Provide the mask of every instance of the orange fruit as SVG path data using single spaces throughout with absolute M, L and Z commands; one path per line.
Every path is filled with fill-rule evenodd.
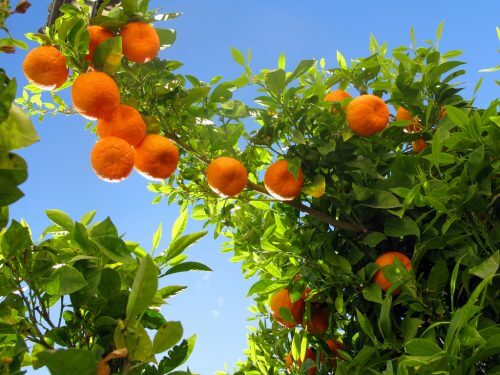
M 160 48 L 160 41 L 157 32 L 150 24 L 143 22 L 130 22 L 121 29 L 120 34 L 122 37 L 122 50 L 125 57 L 129 60 L 141 64 L 149 61 L 156 57 Z
M 420 124 L 419 126 L 420 121 L 419 121 L 418 117 L 412 116 L 409 111 L 400 106 L 397 110 L 396 116 L 396 120 L 408 120 L 413 122 L 405 128 L 404 131 L 408 133 L 414 133 L 419 132 L 422 130 Z
M 385 102 L 379 97 L 374 95 L 366 94 L 355 98 L 349 103 L 346 109 L 346 115 L 348 124 L 352 131 L 357 134 L 363 136 L 368 137 L 380 132 L 385 129 L 389 121 L 389 109 Z
M 445 106 L 442 106 L 440 110 L 439 119 L 440 120 L 441 120 L 445 117 L 447 116 L 447 111 Z
M 424 150 L 427 146 L 428 145 L 423 138 L 421 138 L 412 142 L 413 151 L 415 154 L 419 153 Z
M 72 98 L 75 109 L 83 116 L 93 120 L 109 117 L 114 110 L 117 109 L 120 103 L 120 93 L 118 87 L 113 79 L 105 73 L 94 71 L 80 74 L 73 84 L 72 91 Z
M 324 101 L 333 103 L 340 102 L 348 98 L 352 98 L 352 96 L 348 93 L 343 90 L 338 89 L 330 92 L 325 96 Z M 346 107 L 345 105 L 341 108 L 345 111 Z
M 332 339 L 329 339 L 325 341 L 325 342 L 331 351 L 332 352 L 332 356 L 330 357 L 331 365 L 333 368 L 335 366 L 337 359 L 343 359 L 343 357 L 338 353 L 338 349 L 343 350 L 345 349 L 345 345 Z M 325 361 L 325 355 L 323 354 L 322 353 L 321 358 L 322 363 L 326 362 Z
M 121 104 L 110 114 L 110 116 L 104 119 L 99 119 L 97 125 L 97 134 L 102 138 L 110 136 L 118 137 L 123 139 L 133 146 L 137 146 L 143 139 L 146 135 L 146 125 L 140 113 L 134 108 L 130 106 Z
M 66 59 L 56 47 L 52 46 L 41 46 L 33 49 L 26 55 L 22 65 L 23 71 L 26 77 L 31 83 L 44 90 L 50 90 L 62 86 L 68 78 L 69 71 L 66 63 Z
M 122 180 L 129 176 L 134 166 L 134 153 L 132 147 L 125 141 L 116 137 L 107 137 L 101 139 L 95 144 L 91 154 L 91 164 L 96 174 L 103 180 L 111 182 L 117 182 Z
M 288 372 L 291 373 L 293 369 L 294 366 L 299 367 L 303 364 L 300 358 L 295 361 L 294 360 L 291 352 L 289 352 L 285 358 L 286 367 Z M 310 348 L 307 348 L 305 353 L 304 362 L 308 359 L 311 359 L 315 364 L 316 360 L 316 355 L 314 351 Z M 316 371 L 316 367 L 313 367 L 308 370 L 308 375 L 315 375 Z
M 238 195 L 246 186 L 248 178 L 248 172 L 244 165 L 236 159 L 229 157 L 220 157 L 213 160 L 209 165 L 206 172 L 206 176 L 209 187 L 216 193 L 223 197 L 232 197 Z
M 301 324 L 303 317 L 305 309 L 305 304 L 302 298 L 292 303 L 290 297 L 287 287 L 277 292 L 271 297 L 270 304 L 271 316 L 280 324 L 285 327 L 290 328 L 294 328 L 297 324 Z M 280 314 L 280 308 L 285 308 L 289 310 L 295 321 L 289 321 L 284 319 Z
M 86 27 L 90 37 L 89 48 L 89 53 L 85 57 L 85 61 L 92 61 L 93 54 L 97 46 L 106 40 L 115 37 L 113 33 L 107 29 L 101 26 L 95 25 L 91 25 Z
M 377 272 L 374 277 L 374 281 L 382 290 L 386 291 L 393 285 L 383 274 L 382 269 L 395 263 L 396 258 L 403 264 L 407 271 L 409 271 L 412 269 L 412 265 L 410 259 L 405 255 L 399 252 L 390 251 L 392 252 L 387 252 L 378 257 L 375 262 L 380 268 Z M 395 294 L 401 293 L 397 289 L 394 293 Z
M 318 335 L 323 334 L 328 329 L 329 323 L 330 310 L 327 306 L 315 305 L 311 305 L 311 313 L 310 320 L 305 322 L 305 328 L 307 332 Z
M 298 175 L 297 179 L 288 169 L 288 161 L 284 160 L 279 160 L 268 168 L 264 177 L 264 183 L 266 188 L 270 195 L 279 200 L 285 201 L 292 200 L 299 196 L 304 182 L 304 176 L 302 171 L 299 167 Z
M 160 180 L 168 178 L 176 170 L 179 159 L 179 152 L 177 146 L 169 139 L 163 136 L 155 134 L 149 134 L 144 137 L 142 141 L 135 149 L 135 167 L 140 174 L 149 179 L 154 180 Z

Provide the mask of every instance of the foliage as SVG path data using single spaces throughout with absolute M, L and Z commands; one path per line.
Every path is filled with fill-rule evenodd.
M 183 327 L 179 321 L 166 321 L 160 310 L 167 300 L 187 287 L 174 285 L 158 288 L 158 278 L 177 272 L 210 268 L 195 262 L 185 262 L 186 257 L 182 252 L 206 232 L 183 235 L 181 229 L 168 249 L 153 257 L 136 243 L 123 240 L 110 219 L 92 223 L 95 212 L 89 212 L 78 221 L 73 221 L 65 212 L 47 209 L 46 214 L 53 224 L 44 231 L 40 240 L 33 241 L 28 225 L 13 220 L 9 227 L 0 234 L 0 272 L 2 301 L 0 305 L 0 357 L 8 360 L 2 361 L 3 374 L 21 374 L 23 366 L 32 366 L 35 370 L 46 365 L 53 374 L 94 374 L 101 358 L 105 356 L 112 373 L 146 374 L 169 374 L 186 361 L 194 347 L 196 335 L 183 340 Z M 161 237 L 161 226 L 154 237 L 153 250 L 157 247 Z M 168 351 L 155 367 L 155 355 Z M 174 248 L 177 257 L 171 257 Z
M 495 357 L 499 355 L 498 292 L 499 235 L 498 216 L 499 135 L 498 98 L 486 108 L 478 108 L 472 99 L 464 98 L 455 79 L 465 74 L 462 62 L 453 60 L 460 51 L 439 52 L 437 45 L 443 29 L 440 24 L 435 42 L 417 48 L 413 30 L 411 47 L 398 47 L 389 54 L 385 45 L 370 37 L 370 56 L 347 61 L 338 51 L 336 68 L 325 69 L 326 61 L 305 60 L 287 72 L 285 56 L 280 56 L 277 68 L 253 72 L 250 66 L 251 56 L 232 49 L 233 58 L 244 70 L 240 77 L 222 83 L 220 75 L 205 83 L 191 75 L 176 73 L 182 62 L 156 59 L 141 65 L 115 60 L 119 43 L 102 43 L 98 67 L 115 76 L 124 102 L 137 108 L 147 121 L 150 132 L 160 132 L 174 140 L 182 150 L 179 172 L 165 182 L 149 185 L 157 203 L 162 199 L 192 207 L 192 217 L 214 226 L 215 234 L 229 238 L 224 250 L 234 252 L 233 260 L 241 263 L 244 276 L 259 276 L 249 292 L 257 303 L 252 309 L 259 324 L 249 335 L 247 361 L 239 364 L 238 374 L 285 373 L 285 355 L 292 351 L 294 358 L 303 358 L 309 346 L 317 351 L 316 364 L 306 360 L 298 371 L 303 373 L 316 365 L 321 373 L 448 374 L 496 373 Z M 366 139 L 350 133 L 342 106 L 322 100 L 333 85 L 353 93 L 378 95 L 396 108 L 402 106 L 420 119 L 420 133 L 405 133 L 410 121 L 393 121 L 381 134 Z M 329 328 L 324 336 L 311 335 L 300 328 L 290 331 L 269 320 L 268 300 L 271 294 L 287 286 L 293 299 L 299 299 L 307 286 L 306 321 L 314 304 L 321 303 L 330 307 Z M 69 5 L 63 9 L 64 15 L 44 34 L 31 37 L 60 46 L 76 76 L 88 67 L 82 63 L 88 44 L 84 27 L 89 21 L 85 12 Z M 248 189 L 235 198 L 221 199 L 207 186 L 204 175 L 207 163 L 218 156 L 234 156 L 249 170 Z M 303 168 L 308 194 L 286 204 L 272 199 L 261 184 L 263 172 L 276 158 L 287 158 L 292 174 Z M 115 29 L 132 19 L 151 19 L 146 2 L 127 1 L 105 16 L 99 15 L 89 22 Z M 374 260 L 386 251 L 399 251 L 412 258 L 413 272 L 405 272 L 399 267 L 388 267 L 383 273 L 394 285 L 386 294 L 371 282 L 377 269 Z M 32 114 L 44 114 L 49 107 L 30 86 L 19 102 Z M 332 356 L 324 341 L 330 337 L 345 344 L 336 361 L 321 361 L 322 355 Z M 254 105 L 246 104 L 237 99 L 237 89 L 249 86 L 259 92 Z M 413 152 L 411 142 L 423 137 L 428 146 L 419 154 Z M 176 239 L 164 256 L 164 262 L 177 258 Z M 57 111 L 67 111 L 68 106 L 53 94 Z M 160 38 L 168 34 L 171 45 L 174 33 L 159 31 Z

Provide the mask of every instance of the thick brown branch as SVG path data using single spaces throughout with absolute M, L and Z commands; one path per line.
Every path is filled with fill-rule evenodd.
M 304 212 L 328 224 L 340 229 L 362 233 L 366 233 L 368 232 L 366 228 L 342 221 L 337 220 L 326 214 L 313 208 L 309 207 L 298 201 L 283 201 L 282 203 L 290 206 L 302 212 Z M 165 135 L 175 141 L 180 147 L 194 156 L 199 160 L 206 164 L 210 164 L 210 160 L 205 157 L 200 155 L 187 144 L 174 134 L 166 133 Z M 249 181 L 248 180 L 247 187 L 264 195 L 271 197 L 267 190 L 262 186 Z

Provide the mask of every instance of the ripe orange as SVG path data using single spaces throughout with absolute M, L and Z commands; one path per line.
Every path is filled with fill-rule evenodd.
M 346 109 L 347 122 L 353 132 L 359 135 L 368 137 L 380 132 L 385 129 L 389 121 L 389 109 L 385 102 L 379 97 L 374 95 L 366 94 L 353 99 L 348 105 Z
M 445 106 L 442 106 L 440 110 L 439 119 L 440 120 L 441 120 L 445 117 L 447 116 L 447 111 Z
M 409 111 L 400 106 L 397 110 L 396 116 L 396 120 L 408 120 L 413 122 L 405 128 L 404 131 L 408 133 L 414 133 L 419 132 L 422 130 L 420 124 L 419 126 L 420 121 L 419 121 L 418 117 L 412 116 Z
M 100 119 L 109 117 L 114 110 L 117 109 L 120 103 L 120 93 L 118 87 L 113 79 L 105 73 L 94 71 L 80 74 L 73 84 L 72 93 L 73 104 L 76 110 L 85 117 L 92 119 Z
M 285 327 L 290 328 L 294 328 L 297 324 L 301 324 L 303 317 L 305 309 L 305 305 L 304 300 L 300 299 L 292 303 L 290 297 L 287 287 L 275 293 L 271 298 L 270 302 L 271 316 L 280 324 Z M 289 310 L 295 321 L 288 321 L 281 317 L 280 312 L 280 308 L 285 308 Z
M 329 323 L 330 310 L 327 306 L 315 305 L 311 305 L 311 313 L 310 320 L 305 322 L 305 328 L 307 332 L 318 335 L 323 334 L 328 329 Z
M 246 186 L 248 178 L 248 174 L 247 170 L 241 162 L 236 159 L 229 157 L 220 157 L 213 160 L 209 165 L 206 172 L 206 176 L 209 187 L 216 193 L 223 197 L 232 197 L 238 195 Z
M 128 177 L 132 170 L 134 165 L 134 153 L 132 147 L 125 141 L 116 137 L 107 137 L 101 139 L 95 144 L 91 154 L 91 164 L 96 174 L 103 180 L 111 182 L 118 182 Z
M 125 57 L 129 60 L 141 64 L 149 61 L 156 57 L 160 48 L 160 41 L 157 32 L 150 24 L 143 22 L 130 22 L 122 28 L 120 34 L 122 37 L 122 50 Z
M 87 27 L 90 37 L 89 48 L 89 53 L 85 57 L 85 61 L 92 61 L 94 51 L 97 46 L 106 40 L 111 38 L 115 35 L 111 31 L 101 26 L 95 25 L 91 25 Z
M 41 46 L 33 49 L 26 55 L 22 66 L 24 74 L 29 81 L 38 87 L 44 90 L 51 90 L 64 84 L 67 79 L 69 72 L 66 62 L 66 58 L 58 49 L 53 46 Z
M 286 367 L 288 372 L 291 373 L 295 364 L 299 368 L 302 364 L 302 360 L 301 362 L 300 358 L 295 361 L 294 360 L 291 352 L 289 352 L 285 358 Z M 310 348 L 307 348 L 305 353 L 304 362 L 308 359 L 310 359 L 314 362 L 316 362 L 316 355 L 314 351 Z M 308 370 L 308 375 L 315 375 L 316 371 L 316 367 L 313 367 Z
M 144 137 L 142 141 L 135 149 L 135 167 L 140 174 L 151 180 L 160 180 L 168 178 L 176 170 L 179 159 L 179 151 L 176 145 L 169 139 L 160 135 L 154 134 L 149 134 Z
M 342 90 L 338 89 L 330 92 L 325 96 L 324 101 L 333 103 L 340 102 L 348 98 L 352 98 L 352 96 L 348 93 Z M 346 106 L 346 105 L 345 105 L 341 107 L 345 112 Z M 331 109 L 334 109 L 333 105 Z
M 423 138 L 421 138 L 412 142 L 413 151 L 416 155 L 417 154 L 424 150 L 427 146 L 428 145 Z
M 133 146 L 137 146 L 143 139 L 146 135 L 146 125 L 140 113 L 134 108 L 130 106 L 121 104 L 112 112 L 108 118 L 99 120 L 97 124 L 97 134 L 102 138 L 110 136 L 115 136 L 123 139 Z
M 279 160 L 268 168 L 264 177 L 264 183 L 267 190 L 274 198 L 284 201 L 292 200 L 299 196 L 304 182 L 304 176 L 302 171 L 299 167 L 298 176 L 297 180 L 292 173 L 288 171 L 288 161 L 284 160 Z
M 376 259 L 375 263 L 382 269 L 395 263 L 395 260 L 398 259 L 404 266 L 409 272 L 412 268 L 411 260 L 405 255 L 399 252 L 390 251 L 383 254 Z M 382 290 L 386 291 L 393 285 L 389 280 L 388 281 L 381 270 L 378 270 L 374 277 L 375 282 Z M 395 294 L 401 293 L 397 289 L 394 293 Z
M 345 349 L 345 345 L 332 339 L 329 339 L 325 341 L 332 353 L 332 356 L 330 357 L 331 365 L 333 368 L 335 366 L 337 359 L 343 359 L 343 358 L 339 352 L 338 354 L 338 349 L 343 350 Z M 322 363 L 326 362 L 325 361 L 325 355 L 323 354 L 322 353 L 321 358 Z

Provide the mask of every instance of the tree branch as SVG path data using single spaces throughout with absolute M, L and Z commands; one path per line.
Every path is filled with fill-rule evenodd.
M 347 222 L 337 220 L 327 214 L 305 205 L 298 201 L 278 201 L 284 204 L 288 205 L 298 210 L 316 218 L 327 224 L 334 226 L 336 228 L 361 233 L 368 233 L 367 229 L 361 226 L 354 225 Z M 183 149 L 195 157 L 202 162 L 208 165 L 211 161 L 205 157 L 200 155 L 187 144 L 180 139 L 177 135 L 169 132 L 165 132 L 165 135 L 170 138 L 175 142 Z M 247 187 L 264 195 L 272 197 L 264 187 L 248 180 Z

